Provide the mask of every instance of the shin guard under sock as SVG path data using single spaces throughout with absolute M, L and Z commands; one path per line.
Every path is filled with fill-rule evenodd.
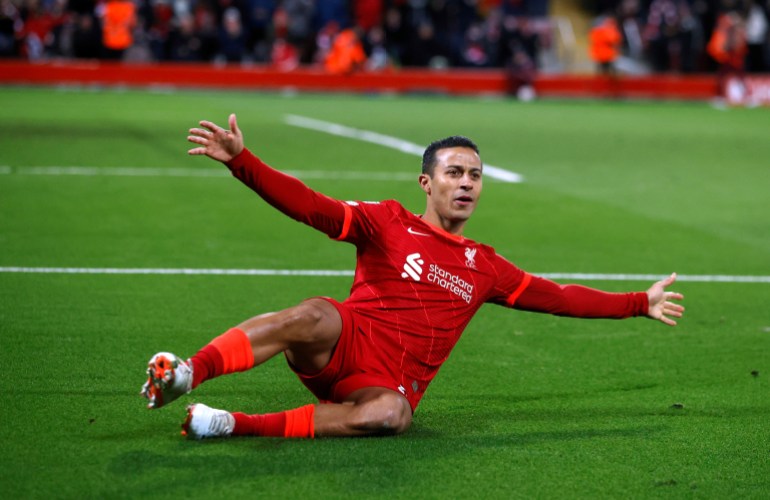
M 310 404 L 299 408 L 278 413 L 250 415 L 242 413 L 231 413 L 235 419 L 235 425 L 232 436 L 253 436 L 299 438 L 315 438 L 314 419 L 315 405 Z
M 245 332 L 237 328 L 233 328 L 217 337 L 190 359 L 193 366 L 193 380 L 192 387 L 194 388 L 204 381 L 226 374 L 248 370 L 254 366 L 254 358 L 250 340 Z

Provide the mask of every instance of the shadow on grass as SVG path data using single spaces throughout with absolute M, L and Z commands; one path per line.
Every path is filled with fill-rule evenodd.
M 116 455 L 108 465 L 108 473 L 112 474 L 120 488 L 130 488 L 130 496 L 151 493 L 160 478 L 175 478 L 175 483 L 198 493 L 222 487 L 231 492 L 243 488 L 251 494 L 268 493 L 279 496 L 283 490 L 297 495 L 296 485 L 330 482 L 333 486 L 344 485 L 344 489 L 334 492 L 351 496 L 373 493 L 397 496 L 408 495 L 410 488 L 427 480 L 426 471 L 444 468 L 449 475 L 457 463 L 467 463 L 469 457 L 496 457 L 500 450 L 507 449 L 517 455 L 529 447 L 595 439 L 640 439 L 661 431 L 660 427 L 600 428 L 523 432 L 507 432 L 491 431 L 473 435 L 455 427 L 437 429 L 418 426 L 401 436 L 386 438 L 332 438 L 313 440 L 290 440 L 270 438 L 234 438 L 225 440 L 168 442 L 156 448 L 129 451 Z
M 697 419 L 770 415 L 770 408 L 757 406 L 747 407 L 675 408 L 665 401 L 658 407 L 646 401 L 625 406 L 621 400 L 595 408 L 592 393 L 568 393 L 523 396 L 514 394 L 486 394 L 452 398 L 439 396 L 419 409 L 412 428 L 404 435 L 387 438 L 292 440 L 272 438 L 238 438 L 204 441 L 187 441 L 175 434 L 160 432 L 158 426 L 135 425 L 117 433 L 103 433 L 96 439 L 115 443 L 131 441 L 129 450 L 124 445 L 106 460 L 105 472 L 113 480 L 99 492 L 99 496 L 123 495 L 136 496 L 155 493 L 160 482 L 172 481 L 184 496 L 203 496 L 221 491 L 236 495 L 296 496 L 314 492 L 317 485 L 325 485 L 317 491 L 334 496 L 376 495 L 396 497 L 408 496 L 411 488 L 428 482 L 428 469 L 445 469 L 444 474 L 452 475 L 458 464 L 477 464 L 480 468 L 517 459 L 526 461 L 554 450 L 595 445 L 600 442 L 612 447 L 634 447 L 651 439 L 664 439 L 671 428 L 668 418 L 673 416 Z M 634 385 L 598 392 L 623 392 L 652 389 L 657 386 Z M 502 475 L 507 469 L 500 464 Z

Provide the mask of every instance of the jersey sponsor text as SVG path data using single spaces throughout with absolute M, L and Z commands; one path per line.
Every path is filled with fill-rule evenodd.
M 435 264 L 430 264 L 427 279 L 430 282 L 436 284 L 445 289 L 458 296 L 469 305 L 473 297 L 473 292 L 474 286 L 458 276 L 447 271 Z

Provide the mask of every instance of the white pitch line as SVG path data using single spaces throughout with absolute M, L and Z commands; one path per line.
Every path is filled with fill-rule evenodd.
M 110 176 L 133 177 L 225 177 L 231 175 L 227 170 L 215 169 L 174 168 L 134 167 L 101 167 L 79 166 L 39 166 L 37 167 L 20 167 L 8 172 L 20 175 L 41 176 Z
M 72 267 L 0 267 L 0 273 L 51 274 L 102 274 L 125 275 L 215 275 L 238 276 L 328 276 L 333 277 L 354 275 L 354 270 L 282 269 L 217 269 L 195 268 L 94 268 Z M 594 281 L 656 281 L 666 278 L 668 275 L 644 274 L 611 274 L 589 273 L 532 273 L 545 278 L 559 280 Z M 677 282 L 762 283 L 770 283 L 770 276 L 732 275 L 677 275 Z
M 240 276 L 353 276 L 355 272 L 346 270 L 313 270 L 247 269 L 212 269 L 190 268 L 70 268 L 48 267 L 0 267 L 0 273 L 63 274 L 100 274 L 123 275 L 215 275 Z
M 193 177 L 216 178 L 229 178 L 232 174 L 226 169 L 216 169 L 129 167 L 51 166 L 41 167 L 22 167 L 14 168 L 7 166 L 0 166 L 0 175 L 9 175 L 14 174 L 36 176 L 109 176 L 132 177 Z M 407 173 L 351 171 L 290 170 L 283 170 L 287 174 L 302 179 L 357 180 L 384 181 L 411 181 L 416 182 L 417 174 Z
M 658 281 L 667 278 L 669 275 L 643 274 L 608 274 L 586 273 L 545 273 L 537 275 L 548 279 L 559 280 L 602 281 Z M 681 275 L 677 274 L 676 282 L 711 282 L 734 283 L 770 283 L 770 276 L 732 275 Z
M 371 131 L 349 127 L 339 124 L 291 114 L 286 114 L 285 123 L 294 126 L 318 131 L 330 134 L 354 139 L 375 144 L 422 157 L 425 147 L 405 140 Z M 504 182 L 515 183 L 523 182 L 523 176 L 505 169 L 484 163 L 484 174 L 490 177 Z

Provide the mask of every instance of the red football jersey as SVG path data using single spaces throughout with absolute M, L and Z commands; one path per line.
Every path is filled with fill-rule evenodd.
M 496 253 L 491 247 L 447 233 L 409 212 L 396 201 L 370 202 L 343 202 L 314 191 L 295 178 L 274 170 L 245 150 L 227 164 L 234 175 L 280 211 L 337 239 L 357 245 L 357 258 L 355 276 L 350 296 L 343 304 L 368 322 L 367 334 L 414 408 L 476 311 L 486 302 L 532 311 L 586 318 L 622 318 L 647 314 L 647 293 L 610 293 L 578 285 L 560 285 L 549 280 L 526 273 Z
M 394 375 L 402 375 L 403 392 L 416 403 L 449 354 L 477 310 L 486 302 L 511 304 L 530 278 L 527 274 L 497 254 L 491 247 L 444 232 L 403 208 L 398 202 L 390 200 L 378 203 L 347 202 L 345 230 L 337 239 L 354 243 L 357 248 L 356 270 L 350 297 L 343 303 L 371 322 L 369 337 L 395 370 Z

